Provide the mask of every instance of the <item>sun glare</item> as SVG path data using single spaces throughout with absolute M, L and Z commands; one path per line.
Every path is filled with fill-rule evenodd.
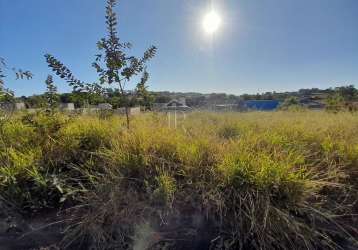
M 203 23 L 203 27 L 206 33 L 207 32 L 208 34 L 212 34 L 216 32 L 220 26 L 221 22 L 221 18 L 220 17 L 215 11 L 212 11 L 208 13 L 204 16 Z

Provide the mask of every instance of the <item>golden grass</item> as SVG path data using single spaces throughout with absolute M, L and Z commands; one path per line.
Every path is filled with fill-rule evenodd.
M 245 248 L 270 249 L 274 248 L 289 249 L 345 248 L 347 244 L 354 245 L 357 231 L 353 223 L 356 219 L 357 208 L 358 136 L 358 115 L 349 113 L 330 114 L 323 112 L 263 112 L 218 114 L 210 113 L 191 113 L 185 119 L 179 119 L 177 129 L 169 128 L 165 115 L 152 113 L 134 117 L 131 130 L 125 129 L 123 118 L 114 116 L 106 119 L 90 116 L 69 117 L 65 115 L 20 115 L 1 123 L 0 188 L 6 199 L 15 202 L 25 210 L 66 207 L 71 210 L 69 229 L 64 242 L 69 246 L 84 238 L 88 244 L 101 249 L 110 249 L 111 243 L 125 249 L 135 244 L 133 236 L 138 225 L 151 225 L 155 230 L 153 247 L 174 249 L 183 243 L 182 238 L 191 241 L 207 234 L 205 240 L 218 249 L 236 249 Z M 201 223 L 195 223 L 198 213 Z M 192 236 L 187 234 L 191 230 L 196 231 Z

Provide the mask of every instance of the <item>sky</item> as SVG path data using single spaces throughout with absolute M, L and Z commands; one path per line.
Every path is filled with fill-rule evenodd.
M 173 91 L 211 93 L 215 92 L 235 94 L 289 91 L 312 87 L 325 88 L 352 84 L 358 87 L 358 0 L 120 0 L 116 8 L 119 18 L 118 30 L 121 40 L 133 43 L 132 55 L 140 56 L 150 44 L 158 47 L 158 55 L 147 65 L 150 74 L 149 89 L 155 91 Z M 42 93 L 45 89 L 44 81 L 50 72 L 43 55 L 50 52 L 68 66 L 79 79 L 90 82 L 98 80 L 95 70 L 91 66 L 97 53 L 96 42 L 105 35 L 104 13 L 106 0 L 0 0 L 0 57 L 4 57 L 9 65 L 31 70 L 35 77 L 28 81 L 15 80 L 10 74 L 7 79 L 7 87 L 15 91 L 16 96 Z M 222 21 L 218 30 L 212 36 L 206 33 L 202 26 L 203 16 L 212 9 L 218 14 Z M 60 78 L 54 78 L 60 92 L 70 92 L 71 88 Z M 132 89 L 136 83 L 135 78 L 131 85 Z

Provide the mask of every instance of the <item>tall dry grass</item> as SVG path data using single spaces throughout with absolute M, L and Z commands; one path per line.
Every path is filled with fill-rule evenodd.
M 50 208 L 62 210 L 68 226 L 61 246 L 70 248 L 121 249 L 336 249 L 357 248 L 358 181 L 358 115 L 349 113 L 308 112 L 263 112 L 218 114 L 210 113 L 192 113 L 184 120 L 179 120 L 177 129 L 168 128 L 166 116 L 154 113 L 135 117 L 130 131 L 124 128 L 125 121 L 120 117 L 99 118 L 93 116 L 39 115 L 20 115 L 1 122 L 0 167 L 0 187 L 2 196 L 30 213 Z

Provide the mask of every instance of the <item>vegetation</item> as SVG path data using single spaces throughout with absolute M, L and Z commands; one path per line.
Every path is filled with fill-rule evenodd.
M 9 70 L 5 60 L 4 58 L 0 57 L 0 102 L 13 102 L 14 100 L 14 93 L 9 89 L 5 87 L 5 79 L 7 76 L 6 72 Z M 12 70 L 16 77 L 16 80 L 21 79 L 30 79 L 34 76 L 33 75 L 30 71 L 20 69 L 12 68 Z
M 145 65 L 156 55 L 156 47 L 152 46 L 140 57 L 127 55 L 133 45 L 120 41 L 117 31 L 116 0 L 107 0 L 106 19 L 107 35 L 97 43 L 99 53 L 92 64 L 99 76 L 98 82 L 86 83 L 76 78 L 70 69 L 51 54 L 44 55 L 49 67 L 73 88 L 72 93 L 58 94 L 51 74 L 46 80 L 47 91 L 42 95 L 17 98 L 26 102 L 27 107 L 42 108 L 35 113 L 21 112 L 0 116 L 0 210 L 0 240 L 7 220 L 13 219 L 3 208 L 5 203 L 29 220 L 39 215 L 49 221 L 56 213 L 56 220 L 38 230 L 49 228 L 55 224 L 61 227 L 57 232 L 62 238 L 53 247 L 64 249 L 264 249 L 358 249 L 357 217 L 358 213 L 358 115 L 352 112 L 358 99 L 358 92 L 353 85 L 324 90 L 316 89 L 304 89 L 294 92 L 242 95 L 154 92 L 148 91 L 147 83 L 150 76 Z M 188 106 L 199 107 L 212 104 L 238 104 L 250 99 L 281 100 L 280 111 L 269 113 L 207 113 L 193 112 L 177 122 L 176 130 L 168 127 L 167 116 L 159 113 L 146 113 L 130 121 L 128 107 L 140 105 L 151 111 L 154 102 L 164 103 L 178 97 L 186 97 Z M 126 117 L 104 113 L 89 115 L 64 114 L 57 111 L 59 102 L 74 102 L 77 107 L 107 102 L 116 107 L 125 107 Z M 0 103 L 15 102 L 13 93 L 4 87 L 7 68 L 4 59 L 0 58 Z M 311 112 L 302 108 L 302 98 L 323 102 L 329 112 Z M 31 72 L 13 69 L 17 78 L 32 78 Z M 142 75 L 135 88 L 128 87 L 136 76 Z
M 47 101 L 48 107 L 50 110 L 54 110 L 58 105 L 58 101 L 57 88 L 54 84 L 53 81 L 53 77 L 50 75 L 49 74 L 45 82 L 47 91 L 45 92 L 45 96 Z
M 91 93 L 102 94 L 106 89 L 102 88 L 102 85 L 110 85 L 115 84 L 119 87 L 115 89 L 124 101 L 125 110 L 127 122 L 127 129 L 130 125 L 129 110 L 128 112 L 129 102 L 128 93 L 126 87 L 132 79 L 135 76 L 142 72 L 146 63 L 155 56 L 157 49 L 155 46 L 151 46 L 148 50 L 144 52 L 143 56 L 139 58 L 127 55 L 126 50 L 131 49 L 132 45 L 129 43 L 121 42 L 118 36 L 117 27 L 117 16 L 114 10 L 117 0 L 107 0 L 106 15 L 107 37 L 101 39 L 97 44 L 100 54 L 97 54 L 95 61 L 92 65 L 96 70 L 99 75 L 99 83 L 85 83 L 75 78 L 70 70 L 52 55 L 46 53 L 45 57 L 49 67 L 59 76 L 67 81 L 73 88 L 75 92 L 83 92 L 83 91 Z M 148 74 L 146 70 L 140 84 L 145 84 L 148 78 Z
M 75 103 L 75 106 L 79 108 L 89 104 L 96 105 L 100 103 L 108 103 L 112 104 L 114 108 L 125 107 L 126 104 L 131 107 L 139 105 L 151 110 L 154 103 L 166 103 L 173 99 L 182 97 L 186 99 L 187 106 L 198 108 L 204 107 L 216 104 L 239 104 L 244 100 L 277 100 L 282 102 L 281 108 L 286 109 L 290 106 L 294 109 L 301 109 L 299 100 L 303 98 L 308 98 L 326 105 L 327 110 L 334 111 L 348 110 L 353 111 L 358 109 L 353 104 L 358 101 L 358 92 L 355 87 L 351 85 L 333 88 L 325 90 L 315 89 L 302 89 L 296 92 L 272 93 L 266 93 L 254 95 L 250 95 L 244 94 L 240 96 L 214 93 L 210 94 L 192 93 L 170 92 L 165 91 L 161 92 L 157 92 L 149 91 L 146 82 L 142 85 L 142 78 L 135 90 L 127 93 L 127 97 L 123 98 L 118 89 L 104 89 L 103 91 L 106 95 L 91 92 L 83 93 L 76 92 L 59 94 L 60 102 L 68 103 L 69 102 Z M 42 95 L 34 95 L 36 96 L 22 97 L 17 98 L 18 101 L 23 101 L 28 107 L 35 108 L 43 107 L 45 100 Z M 143 78 L 146 73 L 143 73 Z
M 207 249 L 249 249 L 344 249 L 357 247 L 357 230 L 355 222 L 358 210 L 358 133 L 358 115 L 342 112 L 338 114 L 282 111 L 273 113 L 214 114 L 210 113 L 193 113 L 179 123 L 176 130 L 168 128 L 166 117 L 153 113 L 134 118 L 131 130 L 127 130 L 125 118 L 114 116 L 102 121 L 94 116 L 68 116 L 56 113 L 50 116 L 45 113 L 31 114 L 18 114 L 10 119 L 0 121 L 0 192 L 2 197 L 30 216 L 39 213 L 44 217 L 49 210 L 60 211 L 65 230 L 63 241 L 59 245 L 72 249 L 147 249 Z
M 344 98 L 339 94 L 333 94 L 327 98 L 327 107 L 326 107 L 328 111 L 337 112 L 344 110 Z
M 291 97 L 293 96 L 286 98 L 284 102 L 280 105 L 280 109 L 285 110 L 300 109 L 300 103 L 298 98 L 296 97 Z
M 141 80 L 137 85 L 136 90 L 136 94 L 137 98 L 136 102 L 141 106 L 148 110 L 152 110 L 152 107 L 154 103 L 154 96 L 148 91 L 148 87 L 146 84 L 149 78 L 149 75 L 147 71 L 145 70 L 141 79 Z

